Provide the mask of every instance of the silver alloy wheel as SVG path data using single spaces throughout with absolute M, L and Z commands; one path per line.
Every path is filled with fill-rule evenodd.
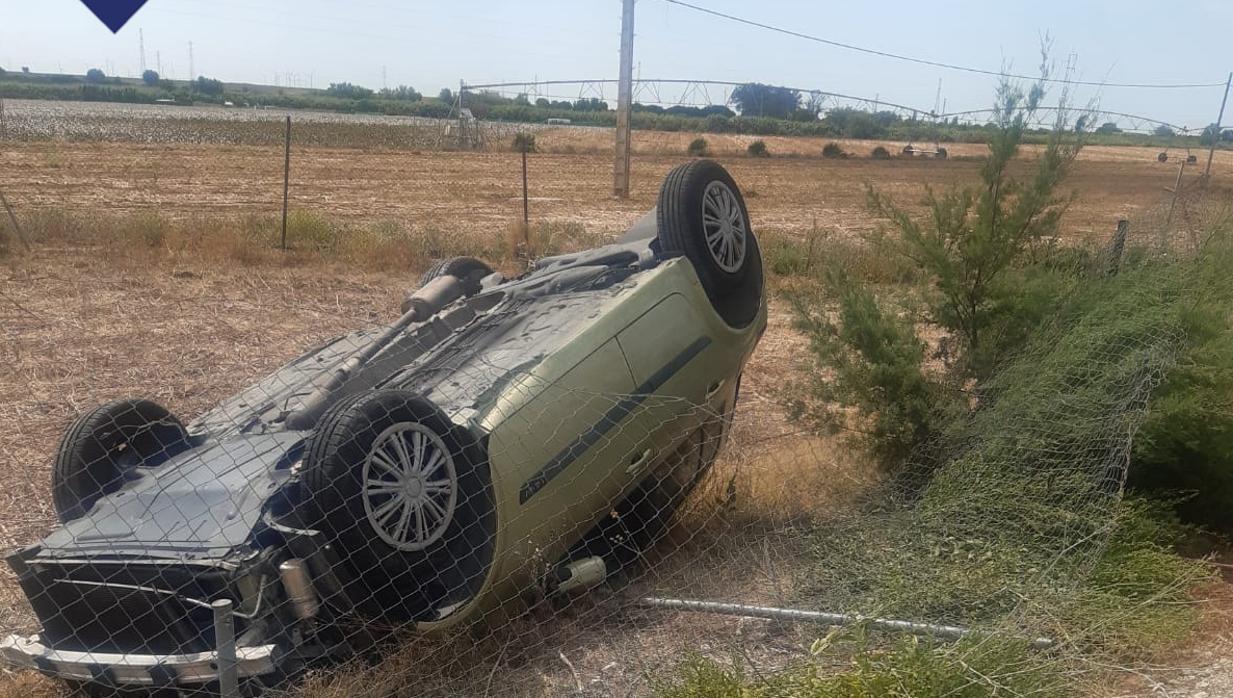
M 708 183 L 703 196 L 702 209 L 705 243 L 714 261 L 724 271 L 734 273 L 740 270 L 745 260 L 748 233 L 740 204 L 734 192 L 724 182 L 716 180 Z
M 407 551 L 421 550 L 442 538 L 452 519 L 458 496 L 458 479 L 454 461 L 446 445 L 438 435 L 423 425 L 412 422 L 402 422 L 387 428 L 375 439 L 362 467 L 363 503 L 368 522 L 383 541 L 400 550 Z

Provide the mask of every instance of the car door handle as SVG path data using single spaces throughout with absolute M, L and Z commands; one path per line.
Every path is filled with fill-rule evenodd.
M 652 458 L 653 452 L 651 449 L 647 449 L 639 455 L 635 455 L 629 466 L 625 469 L 627 474 L 633 474 L 644 467 Z
M 709 400 L 717 394 L 722 389 L 726 382 L 726 380 L 719 380 L 709 386 L 706 391 L 704 400 Z

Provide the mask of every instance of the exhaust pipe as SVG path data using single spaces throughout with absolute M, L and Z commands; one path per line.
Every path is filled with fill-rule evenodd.
M 279 565 L 279 575 L 297 618 L 303 621 L 308 621 L 316 617 L 319 610 L 319 600 L 303 559 L 294 558 L 285 561 Z
M 287 416 L 285 423 L 288 429 L 297 431 L 310 429 L 331 403 L 331 396 L 372 359 L 396 339 L 410 325 L 427 320 L 450 303 L 464 295 L 465 284 L 456 277 L 446 275 L 433 280 L 408 297 L 403 304 L 403 313 L 394 324 L 360 352 L 339 366 L 324 383 L 318 385 L 310 396 L 305 399 L 301 408 Z

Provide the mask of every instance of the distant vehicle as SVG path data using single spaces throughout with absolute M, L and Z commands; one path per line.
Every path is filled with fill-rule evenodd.
M 155 103 L 164 104 L 175 104 L 177 100 L 170 98 L 159 98 L 155 100 Z
M 939 159 L 947 159 L 948 155 L 947 149 L 941 146 L 937 146 L 933 149 L 922 148 L 909 144 L 903 148 L 902 153 L 904 156 L 911 157 L 916 155 L 927 156 L 932 156 Z
M 223 104 L 224 107 L 234 107 L 235 105 L 233 102 L 229 101 L 224 101 Z
M 351 652 L 357 619 L 373 619 L 385 627 L 412 623 L 424 633 L 458 632 L 531 587 L 550 593 L 587 588 L 637 561 L 713 462 L 726 438 L 744 367 L 768 323 L 760 253 L 740 190 L 727 172 L 712 160 L 697 160 L 669 172 L 655 207 L 614 244 L 539 260 L 530 271 L 509 280 L 474 258 L 447 259 L 428 270 L 393 325 L 360 330 L 315 348 L 188 424 L 144 398 L 111 402 L 78 416 L 63 436 L 53 467 L 52 496 L 61 524 L 42 540 L 7 556 L 41 625 L 40 633 L 0 641 L 0 659 L 88 685 L 204 685 L 219 678 L 215 613 L 231 605 L 239 676 L 272 677 Z
M 568 125 L 572 123 L 571 119 L 558 117 L 551 117 L 546 120 L 546 124 L 553 125 Z

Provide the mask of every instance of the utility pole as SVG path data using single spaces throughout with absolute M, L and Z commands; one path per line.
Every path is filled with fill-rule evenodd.
M 143 77 L 147 69 L 146 58 L 144 47 L 144 38 L 143 29 L 139 27 L 139 40 L 140 62 L 140 71 Z
M 633 53 L 635 0 L 622 0 L 622 22 L 618 93 L 618 105 L 615 135 L 614 195 L 621 198 L 628 198 L 630 191 L 630 165 Z
M 163 70 L 161 62 L 161 51 L 156 50 L 156 69 L 160 76 L 164 75 L 163 74 Z
M 1231 72 L 1226 82 L 1224 94 L 1209 149 L 1209 153 L 1204 174 L 1205 177 L 1209 176 L 1215 149 L 1221 137 L 1222 122 L 1229 93 L 1231 84 L 1233 84 L 1233 72 Z
M 195 71 L 193 49 L 193 44 L 190 40 L 188 43 L 189 71 L 188 79 L 190 83 L 190 87 L 191 89 L 191 84 L 195 79 Z

